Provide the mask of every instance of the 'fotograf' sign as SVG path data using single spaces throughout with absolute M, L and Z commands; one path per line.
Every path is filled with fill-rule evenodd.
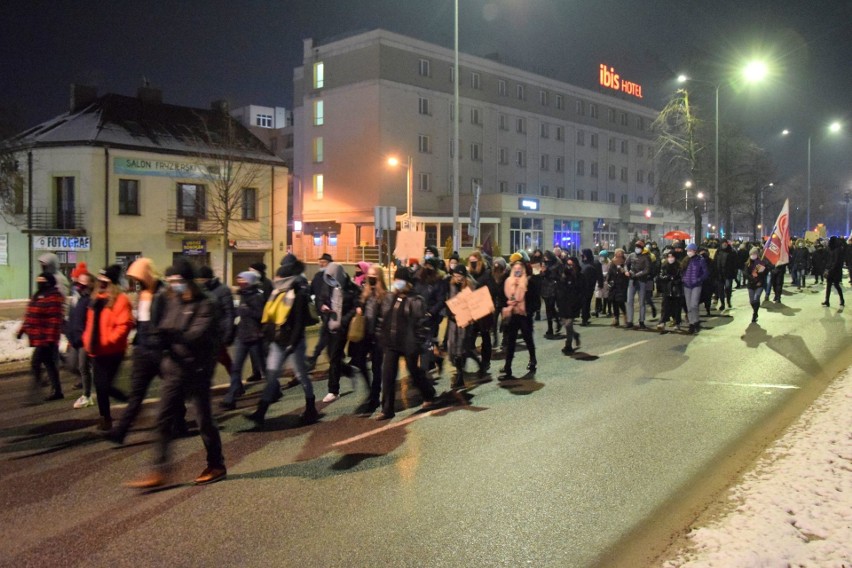
M 184 178 L 207 178 L 211 175 L 207 167 L 196 163 L 156 159 L 149 159 L 118 157 L 114 159 L 114 173 L 118 174 L 140 176 L 154 176 Z
M 87 236 L 33 236 L 33 250 L 64 251 L 87 251 L 91 250 L 91 239 Z
M 599 82 L 601 86 L 620 91 L 638 98 L 643 98 L 641 85 L 637 83 L 625 80 L 616 73 L 614 68 L 610 67 L 605 64 L 600 64 L 599 69 Z

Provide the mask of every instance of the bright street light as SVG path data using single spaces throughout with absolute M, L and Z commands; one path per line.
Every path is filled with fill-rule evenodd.
M 761 81 L 768 75 L 768 67 L 763 61 L 752 61 L 747 64 L 743 71 L 743 74 L 746 79 L 752 82 Z
M 698 200 L 699 199 L 704 199 L 704 193 L 702 192 L 698 192 L 696 196 Z
M 412 180 L 412 159 L 409 155 L 407 162 L 407 165 L 402 164 L 406 169 L 406 195 L 407 199 L 406 222 L 410 230 L 414 230 L 412 223 L 413 209 Z M 397 157 L 392 156 L 388 158 L 387 162 L 390 166 L 395 167 L 401 165 L 401 163 Z
M 785 136 L 786 136 L 790 134 L 790 130 L 789 129 L 785 129 L 780 133 Z
M 836 133 L 840 131 L 842 127 L 840 123 L 836 121 L 832 123 L 831 123 L 829 127 L 829 131 L 833 133 Z

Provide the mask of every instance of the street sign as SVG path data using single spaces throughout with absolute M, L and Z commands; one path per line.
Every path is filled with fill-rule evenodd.
M 387 230 L 392 231 L 396 231 L 396 207 L 390 206 L 374 206 L 374 224 L 377 231 Z

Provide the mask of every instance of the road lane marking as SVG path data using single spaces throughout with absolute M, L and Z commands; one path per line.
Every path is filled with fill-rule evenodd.
M 431 415 L 439 409 L 435 409 L 427 412 L 414 414 L 398 422 L 391 423 L 377 429 L 373 430 L 333 443 L 331 447 L 338 447 L 343 446 L 398 427 L 404 426 L 418 420 Z
M 752 383 L 739 383 L 715 381 L 693 381 L 698 383 L 702 382 L 713 385 L 730 386 L 736 386 L 756 388 L 792 389 L 800 389 L 801 387 L 794 385 L 774 384 Z
M 610 355 L 644 344 L 651 340 L 643 340 L 635 343 L 624 346 L 601 354 L 600 353 L 599 357 Z

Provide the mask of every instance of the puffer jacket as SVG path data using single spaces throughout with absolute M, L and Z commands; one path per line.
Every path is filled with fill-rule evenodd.
M 694 288 L 701 287 L 703 283 L 710 275 L 706 262 L 700 254 L 697 254 L 692 257 L 686 256 L 682 262 L 683 274 L 682 279 L 685 288 Z
M 392 350 L 408 354 L 416 353 L 429 337 L 429 331 L 425 314 L 425 306 L 422 298 L 412 292 L 409 294 L 403 295 L 395 293 L 388 293 L 383 301 L 379 317 L 377 334 L 381 347 L 386 350 Z
M 83 340 L 86 351 L 90 356 L 113 355 L 119 355 L 124 354 L 128 346 L 128 337 L 134 326 L 131 303 L 125 293 L 119 293 L 111 306 L 107 304 L 108 300 L 106 295 L 99 293 L 92 298 L 87 315 L 86 328 L 83 335 Z M 96 346 L 93 341 L 93 331 L 96 314 L 99 310 L 98 325 L 98 341 Z
M 239 291 L 240 304 L 236 311 L 239 318 L 239 324 L 237 325 L 236 338 L 243 344 L 259 341 L 263 336 L 261 321 L 263 315 L 265 302 L 263 292 L 258 286 L 250 286 Z
M 642 253 L 631 253 L 628 257 L 625 264 L 626 268 L 631 274 L 630 278 L 634 280 L 643 281 L 647 281 L 651 276 L 651 259 L 648 253 L 643 251 Z

